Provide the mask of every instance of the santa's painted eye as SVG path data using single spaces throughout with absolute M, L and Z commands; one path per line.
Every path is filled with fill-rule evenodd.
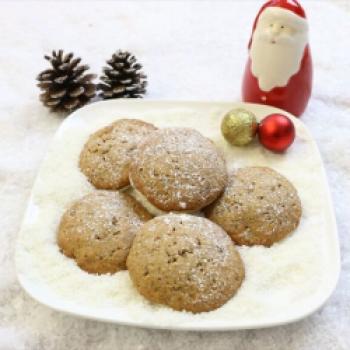
M 283 29 L 285 28 L 284 25 L 281 25 L 280 28 Z

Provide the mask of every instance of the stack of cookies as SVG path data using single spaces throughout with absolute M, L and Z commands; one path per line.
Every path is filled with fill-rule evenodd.
M 209 311 L 218 308 L 226 302 L 237 292 L 244 278 L 244 265 L 235 245 L 262 245 L 269 246 L 285 237 L 297 227 L 301 216 L 301 205 L 296 189 L 287 179 L 270 168 L 260 167 L 241 168 L 228 175 L 224 157 L 211 140 L 207 139 L 195 130 L 187 128 L 169 128 L 159 129 L 148 123 L 133 119 L 121 119 L 89 136 L 80 156 L 80 169 L 97 190 L 72 204 L 62 217 L 58 230 L 58 245 L 65 255 L 76 260 L 79 267 L 90 273 L 113 273 L 127 268 L 134 285 L 145 298 L 152 302 L 167 305 L 174 309 L 195 312 Z

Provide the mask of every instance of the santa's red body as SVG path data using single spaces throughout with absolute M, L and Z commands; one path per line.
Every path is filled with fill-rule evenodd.
M 285 87 L 277 87 L 267 92 L 260 90 L 257 78 L 253 76 L 251 68 L 251 59 L 249 58 L 245 69 L 242 90 L 243 101 L 247 102 L 265 104 L 277 107 L 287 111 L 296 116 L 300 116 L 304 112 L 311 94 L 312 84 L 312 62 L 309 48 L 307 45 L 302 60 L 299 72 L 292 76 Z
M 311 94 L 312 86 L 312 60 L 309 46 L 308 44 L 305 48 L 299 71 L 291 77 L 285 87 L 276 87 L 269 91 L 264 91 L 260 89 L 258 79 L 252 74 L 251 59 L 249 56 L 246 66 L 243 80 L 242 91 L 242 95 L 243 101 L 247 102 L 265 104 L 277 107 L 287 111 L 296 116 L 300 116 L 304 112 Z M 304 16 L 305 16 L 304 12 L 300 5 L 294 0 L 293 1 L 277 0 L 272 0 L 265 4 L 261 9 L 255 20 L 253 27 L 253 32 L 254 32 L 259 16 L 266 7 L 271 6 L 281 6 L 281 2 L 284 8 L 298 12 Z M 251 45 L 251 38 L 248 48 L 250 49 Z

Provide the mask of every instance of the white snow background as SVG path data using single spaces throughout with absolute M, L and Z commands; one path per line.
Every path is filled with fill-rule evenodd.
M 14 261 L 15 242 L 30 191 L 41 161 L 55 131 L 63 119 L 47 111 L 38 100 L 39 92 L 35 85 L 35 76 L 47 66 L 42 56 L 54 49 L 62 48 L 79 56 L 98 74 L 106 59 L 118 48 L 128 49 L 137 55 L 150 79 L 147 98 L 158 99 L 213 100 L 240 100 L 241 79 L 247 55 L 247 45 L 253 21 L 262 1 L 243 1 L 154 1 L 94 1 L 36 1 L 0 1 L 0 192 L 0 350 L 93 349 L 158 350 L 243 349 L 334 350 L 350 348 L 350 225 L 348 220 L 350 203 L 350 91 L 349 87 L 350 69 L 349 61 L 350 11 L 349 1 L 311 0 L 302 1 L 309 19 L 311 46 L 315 71 L 313 95 L 308 108 L 302 118 L 317 141 L 325 163 L 335 207 L 341 244 L 342 271 L 336 291 L 324 307 L 313 315 L 297 323 L 270 329 L 216 333 L 158 331 L 119 326 L 83 320 L 52 311 L 32 300 L 21 288 L 16 280 Z

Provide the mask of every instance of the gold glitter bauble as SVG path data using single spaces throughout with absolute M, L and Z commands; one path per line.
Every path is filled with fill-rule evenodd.
M 253 140 L 256 133 L 258 124 L 255 115 L 251 112 L 244 109 L 238 108 L 240 109 L 234 109 L 228 112 L 224 117 L 221 124 L 221 131 L 224 137 L 227 141 L 233 145 L 238 146 L 243 146 L 249 143 Z

